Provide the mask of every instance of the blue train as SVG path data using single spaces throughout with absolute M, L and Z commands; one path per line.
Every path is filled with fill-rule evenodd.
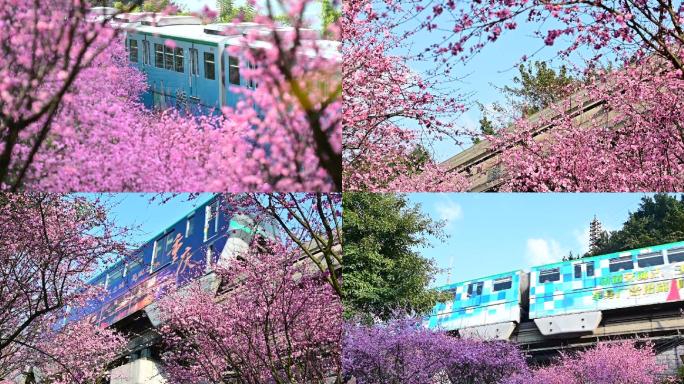
M 154 237 L 131 254 L 108 268 L 90 281 L 89 285 L 102 287 L 106 293 L 98 301 L 89 303 L 86 307 L 70 314 L 69 320 L 85 318 L 92 322 L 107 326 L 143 309 L 153 302 L 171 286 L 182 285 L 191 280 L 199 278 L 209 272 L 212 265 L 229 261 L 237 253 L 247 248 L 255 235 L 262 236 L 271 236 L 261 227 L 257 227 L 249 217 L 241 215 L 229 216 L 221 206 L 226 202 L 219 196 L 215 196 Z
M 684 241 L 626 251 L 532 267 L 529 273 L 520 270 L 450 285 L 437 289 L 454 293 L 454 300 L 444 303 L 438 303 L 425 321 L 426 327 L 454 330 L 466 335 L 474 335 L 484 338 L 509 338 L 517 325 L 524 319 L 532 319 L 543 336 L 591 332 L 598 327 L 604 311 L 616 309 L 684 301 Z
M 202 20 L 193 16 L 152 16 L 144 14 L 120 14 L 115 17 L 115 25 L 124 31 L 125 41 L 131 63 L 146 75 L 150 90 L 143 97 L 144 104 L 148 107 L 175 107 L 188 110 L 194 113 L 199 112 L 215 111 L 222 106 L 235 106 L 240 96 L 234 92 L 235 87 L 255 88 L 257 83 L 246 79 L 240 72 L 241 68 L 250 67 L 250 63 L 240 56 L 233 56 L 228 53 L 228 48 L 232 46 L 242 46 L 240 39 L 245 32 L 255 29 L 263 33 L 270 32 L 254 22 L 202 24 Z M 317 53 L 341 62 L 340 42 L 317 40 L 316 44 L 321 50 Z M 255 41 L 253 48 L 265 48 L 269 46 L 265 41 Z M 306 29 L 303 34 L 312 39 L 315 31 Z M 229 28 L 235 35 L 225 35 L 224 31 Z M 289 30 L 283 26 L 282 31 Z

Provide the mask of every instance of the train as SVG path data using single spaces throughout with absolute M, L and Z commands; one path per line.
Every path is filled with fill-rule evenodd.
M 521 321 L 532 320 L 542 335 L 551 337 L 582 334 L 591 332 L 599 326 L 604 312 L 619 309 L 680 302 L 684 300 L 684 241 L 659 245 L 531 267 L 529 272 L 518 270 L 438 287 L 438 291 L 452 293 L 454 299 L 436 304 L 429 315 L 423 320 L 424 327 L 455 332 L 462 336 L 489 339 L 509 339 Z
M 81 308 L 70 311 L 63 323 L 85 319 L 89 322 L 105 327 L 112 325 L 132 314 L 145 309 L 171 288 L 182 286 L 191 281 L 210 275 L 213 265 L 224 265 L 248 248 L 256 236 L 270 238 L 274 236 L 273 229 L 265 225 L 257 225 L 250 216 L 239 214 L 230 214 L 223 208 L 227 201 L 221 196 L 217 194 L 131 252 L 104 270 L 87 283 L 92 287 L 100 287 L 97 299 L 91 300 Z
M 273 31 L 254 22 L 204 24 L 201 18 L 194 16 L 179 16 L 139 13 L 123 13 L 114 15 L 113 25 L 122 31 L 130 63 L 146 75 L 149 88 L 142 98 L 145 107 L 162 109 L 173 107 L 196 114 L 207 113 L 218 113 L 223 106 L 235 107 L 242 95 L 235 91 L 239 88 L 256 89 L 258 82 L 241 75 L 241 68 L 251 68 L 252 64 L 242 56 L 229 54 L 228 47 L 237 46 L 244 50 L 242 37 L 251 30 L 262 36 L 269 36 Z M 307 50 L 305 54 L 322 56 L 334 62 L 341 62 L 341 42 L 318 38 L 318 32 L 310 29 L 300 29 L 301 34 L 317 50 Z M 249 49 L 266 49 L 271 45 L 268 41 L 258 39 L 250 45 Z M 293 31 L 293 27 L 283 26 L 276 28 L 275 33 L 288 33 Z

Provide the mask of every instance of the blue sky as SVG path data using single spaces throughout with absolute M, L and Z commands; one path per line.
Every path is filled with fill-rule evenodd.
M 570 251 L 574 254 L 587 252 L 589 242 L 588 226 L 595 214 L 607 230 L 619 229 L 628 216 L 628 212 L 634 212 L 645 194 L 635 193 L 573 194 L 569 193 L 559 194 L 540 193 L 530 194 L 507 194 L 503 193 L 485 194 L 449 194 L 423 193 L 408 195 L 410 201 L 421 204 L 423 212 L 435 219 L 447 220 L 446 232 L 451 236 L 443 243 L 433 240 L 434 248 L 420 248 L 421 254 L 436 261 L 438 267 L 448 270 L 437 275 L 432 285 L 436 286 L 518 269 L 528 269 L 532 265 L 537 265 L 558 261 Z

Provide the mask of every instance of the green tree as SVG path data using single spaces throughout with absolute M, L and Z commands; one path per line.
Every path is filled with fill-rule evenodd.
M 557 72 L 552 68 L 548 67 L 546 62 L 541 62 L 537 61 L 526 65 L 522 64 L 518 67 L 519 75 L 515 76 L 513 81 L 517 86 L 505 86 L 501 89 L 507 96 L 512 106 L 521 113 L 523 117 L 527 117 L 568 96 L 571 91 L 570 85 L 576 81 L 573 77 L 569 75 L 566 66 L 561 66 Z
M 148 12 L 154 12 L 158 13 L 163 11 L 172 3 L 168 0 L 145 0 L 142 5 L 142 7 L 143 11 Z
M 628 218 L 620 230 L 610 232 L 599 240 L 595 254 L 603 254 L 644 247 L 659 244 L 684 240 L 684 195 L 677 197 L 660 192 L 652 197 L 643 197 L 637 211 L 630 213 Z
M 323 31 L 327 31 L 328 27 L 332 24 L 336 23 L 341 15 L 341 11 L 339 9 L 338 2 L 334 0 L 322 0 L 322 7 L 321 11 L 322 13 L 323 27 Z
M 443 222 L 434 221 L 423 213 L 420 206 L 411 204 L 403 194 L 344 193 L 343 200 L 344 242 L 343 299 L 346 318 L 359 315 L 369 320 L 374 318 L 387 319 L 397 310 L 420 313 L 427 313 L 443 295 L 436 291 L 428 288 L 433 276 L 438 270 L 433 261 L 422 257 L 415 249 L 420 246 L 430 246 L 429 237 L 444 239 Z
M 236 18 L 242 21 L 249 22 L 254 21 L 256 14 L 255 6 L 249 2 L 241 6 L 235 6 L 234 1 L 232 0 L 217 0 L 218 16 L 218 22 L 231 22 Z
M 496 130 L 493 123 L 487 116 L 483 108 L 481 106 L 482 117 L 479 121 L 480 127 L 480 131 L 483 136 L 488 136 L 496 134 Z M 473 145 L 478 143 L 482 140 L 478 137 L 473 137 Z
M 407 161 L 407 165 L 409 170 L 412 174 L 417 174 L 423 171 L 423 167 L 424 165 L 434 161 L 430 152 L 423 145 L 419 144 L 413 150 L 410 154 Z

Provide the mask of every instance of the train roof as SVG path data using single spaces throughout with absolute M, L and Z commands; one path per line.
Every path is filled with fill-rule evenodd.
M 452 289 L 456 287 L 467 283 L 483 281 L 490 280 L 507 277 L 522 272 L 522 269 L 515 270 L 496 274 L 495 274 L 477 278 L 461 281 L 437 287 L 434 289 L 440 290 L 444 290 L 444 291 Z
M 228 36 L 209 34 L 205 32 L 205 25 L 197 24 L 183 24 L 181 25 L 167 25 L 163 26 L 143 25 L 138 25 L 133 27 L 133 30 L 138 33 L 146 34 L 169 39 L 216 46 L 226 40 Z
M 232 23 L 214 23 L 204 24 L 200 18 L 193 16 L 167 16 L 151 13 L 127 13 L 116 15 L 114 26 L 133 32 L 174 40 L 214 46 L 221 44 L 228 45 L 242 45 L 241 37 L 248 31 L 256 31 L 262 35 L 271 34 L 272 30 L 257 23 L 250 22 Z M 321 55 L 327 58 L 341 58 L 341 42 L 316 38 L 319 33 L 310 29 L 302 29 L 304 38 L 303 43 L 305 50 L 305 54 L 310 56 Z M 255 48 L 267 48 L 271 46 L 267 41 L 258 40 L 250 44 Z M 287 26 L 276 27 L 276 33 L 287 33 L 294 28 Z
M 675 247 L 684 247 L 684 241 L 678 241 L 680 242 L 675 242 L 633 249 L 588 257 L 584 257 L 580 259 L 562 261 L 540 265 L 531 267 L 531 270 L 545 269 L 552 268 L 570 263 L 592 261 L 622 256 L 633 255 L 644 253 L 655 252 Z

